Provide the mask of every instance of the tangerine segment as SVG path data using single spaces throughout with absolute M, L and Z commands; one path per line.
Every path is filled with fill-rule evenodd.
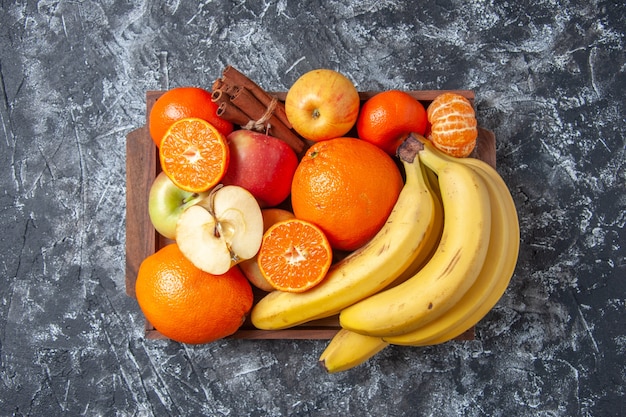
M 229 149 L 226 138 L 212 125 L 207 121 L 197 118 L 185 118 L 173 123 L 164 136 L 159 148 L 160 161 L 163 172 L 181 189 L 192 192 L 204 192 L 216 185 L 223 177 L 227 169 L 229 161 Z
M 323 280 L 332 262 L 332 251 L 329 243 L 323 231 L 312 223 L 302 220 L 293 218 L 279 222 L 270 227 L 264 235 L 258 258 L 259 267 L 264 277 L 275 289 L 290 292 L 303 292 L 315 286 Z
M 443 93 L 435 98 L 432 103 L 428 106 L 427 112 L 428 120 L 431 126 L 429 138 L 437 148 L 453 156 L 460 157 L 466 157 L 472 152 L 475 146 L 478 134 L 476 117 L 472 105 L 468 99 L 456 93 Z

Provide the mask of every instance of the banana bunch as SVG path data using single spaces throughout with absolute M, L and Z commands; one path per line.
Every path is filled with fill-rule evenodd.
M 405 168 L 407 180 L 387 223 L 372 241 L 335 265 L 325 280 L 312 290 L 299 294 L 275 292 L 268 294 L 253 309 L 251 317 L 254 325 L 262 329 L 279 329 L 338 314 L 341 327 L 319 359 L 328 372 L 339 372 L 359 365 L 390 345 L 422 346 L 443 343 L 460 335 L 480 321 L 495 305 L 507 288 L 517 262 L 520 233 L 516 209 L 508 188 L 494 168 L 479 159 L 450 157 L 438 150 L 425 139 L 412 134 L 399 149 L 399 156 Z

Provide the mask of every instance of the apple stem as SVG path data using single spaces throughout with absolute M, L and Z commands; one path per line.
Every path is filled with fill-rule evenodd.
M 213 233 L 215 237 L 220 238 L 222 234 L 221 231 L 221 225 L 217 218 L 215 214 L 214 203 L 215 196 L 217 191 L 223 187 L 223 184 L 219 184 L 213 188 L 210 193 L 208 197 L 208 207 L 205 207 L 210 214 L 213 218 L 215 224 Z
M 193 193 L 191 194 L 182 200 L 182 204 L 185 204 L 193 200 L 199 196 L 201 194 L 197 193 Z
M 215 212 L 214 207 L 214 201 L 216 192 L 224 186 L 223 184 L 217 184 L 211 191 L 208 197 L 208 207 L 205 208 L 211 213 L 211 215 L 215 217 L 214 212 Z

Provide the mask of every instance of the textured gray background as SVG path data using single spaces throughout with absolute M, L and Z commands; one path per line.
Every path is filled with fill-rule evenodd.
M 249 1 L 159 2 L 26 0 L 0 3 L 0 221 L 3 233 L 0 243 L 0 415 L 164 416 L 168 415 L 255 416 L 301 415 L 306 416 L 625 416 L 626 355 L 625 304 L 626 300 L 625 195 L 625 8 L 622 1 L 449 1 L 417 2 L 394 0 L 329 1 Z M 259 341 L 225 340 L 197 347 L 143 339 L 143 318 L 135 302 L 124 294 L 125 196 L 125 135 L 145 122 L 145 91 L 192 84 L 208 88 L 229 63 L 269 90 L 286 90 L 302 73 L 317 67 L 333 68 L 349 76 L 360 90 L 403 89 L 475 89 L 479 123 L 497 133 L 497 165 L 512 191 L 519 210 L 522 232 L 520 260 L 512 284 L 502 300 L 477 328 L 477 340 L 424 348 L 391 347 L 363 366 L 339 375 L 327 375 L 316 362 L 326 343 L 319 341 Z

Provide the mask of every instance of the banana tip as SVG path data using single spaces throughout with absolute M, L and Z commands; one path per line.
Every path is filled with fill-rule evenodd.
M 324 370 L 325 371 L 330 374 L 334 373 L 334 371 L 330 369 L 326 366 L 326 362 L 324 359 L 320 359 L 318 363 Z

